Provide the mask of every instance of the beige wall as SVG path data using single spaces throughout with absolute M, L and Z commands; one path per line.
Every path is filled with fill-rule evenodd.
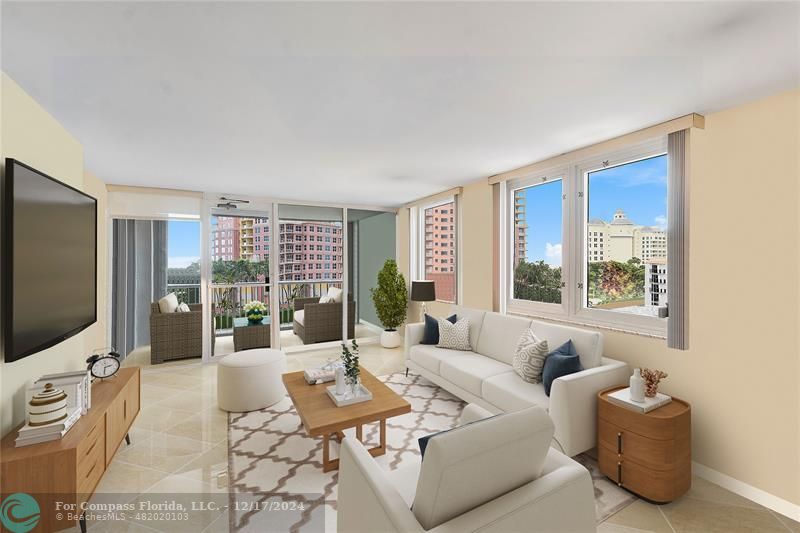
M 85 191 L 98 199 L 98 219 L 105 210 L 105 186 L 94 177 L 84 175 L 83 150 L 81 144 L 6 75 L 2 73 L 2 93 L 0 103 L 0 153 L 4 165 L 5 157 L 11 157 L 20 160 L 72 186 Z M 84 366 L 87 350 L 105 345 L 106 248 L 104 220 L 98 220 L 98 322 L 83 332 L 53 347 L 18 361 L 6 364 L 0 361 L 0 434 L 4 435 L 25 418 L 24 395 L 29 382 L 43 374 L 78 369 Z
M 691 349 L 687 351 L 670 350 L 662 340 L 605 331 L 605 353 L 635 366 L 659 367 L 669 373 L 662 390 L 690 401 L 693 409 L 693 458 L 696 462 L 800 506 L 800 356 L 798 295 L 800 291 L 798 260 L 800 252 L 798 209 L 800 205 L 799 169 L 800 91 L 791 92 L 706 116 L 706 129 L 691 131 L 690 265 Z M 492 307 L 491 233 L 493 209 L 489 184 L 475 184 L 465 188 L 463 204 L 463 262 L 464 304 L 487 309 Z M 400 217 L 398 241 L 408 243 L 407 220 Z M 436 305 L 434 312 L 442 314 L 447 310 Z
M 491 187 L 482 181 L 464 186 L 461 195 L 461 219 L 459 225 L 461 231 L 460 252 L 462 296 L 460 304 L 472 307 L 491 309 L 493 295 L 491 282 L 493 269 L 492 244 L 492 204 L 493 200 Z M 397 221 L 398 266 L 410 284 L 409 245 L 409 209 L 399 209 Z M 427 306 L 429 313 L 433 315 L 444 315 L 452 304 L 441 302 L 430 302 Z M 419 320 L 419 304 L 410 301 L 408 322 L 415 322 Z

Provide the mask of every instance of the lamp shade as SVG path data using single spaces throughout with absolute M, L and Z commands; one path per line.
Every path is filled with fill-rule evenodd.
M 433 280 L 416 280 L 412 281 L 411 296 L 411 300 L 420 302 L 433 301 L 436 299 L 435 292 L 435 285 Z

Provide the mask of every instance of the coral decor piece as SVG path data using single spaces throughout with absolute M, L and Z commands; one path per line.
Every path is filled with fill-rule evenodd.
M 656 396 L 659 383 L 662 379 L 669 377 L 667 373 L 657 369 L 649 369 L 645 368 L 641 370 L 641 374 L 645 381 L 645 396 L 651 398 Z

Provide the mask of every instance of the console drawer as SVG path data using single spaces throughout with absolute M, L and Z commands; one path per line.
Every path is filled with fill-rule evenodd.
M 76 474 L 77 490 L 77 494 L 91 494 L 105 471 L 105 448 L 102 442 L 97 442 L 96 444 L 87 455 L 78 461 Z

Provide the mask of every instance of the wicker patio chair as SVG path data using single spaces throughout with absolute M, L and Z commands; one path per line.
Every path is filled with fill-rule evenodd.
M 293 332 L 301 339 L 304 344 L 311 344 L 329 341 L 342 340 L 342 303 L 319 303 L 319 298 L 295 298 L 294 303 L 294 309 Z M 350 294 L 348 300 L 348 328 L 347 339 L 354 339 L 355 309 L 356 305 Z
M 156 364 L 171 360 L 198 357 L 202 357 L 202 304 L 189 304 L 191 312 L 179 313 L 161 313 L 157 303 L 152 303 L 150 320 L 151 356 L 151 364 Z

